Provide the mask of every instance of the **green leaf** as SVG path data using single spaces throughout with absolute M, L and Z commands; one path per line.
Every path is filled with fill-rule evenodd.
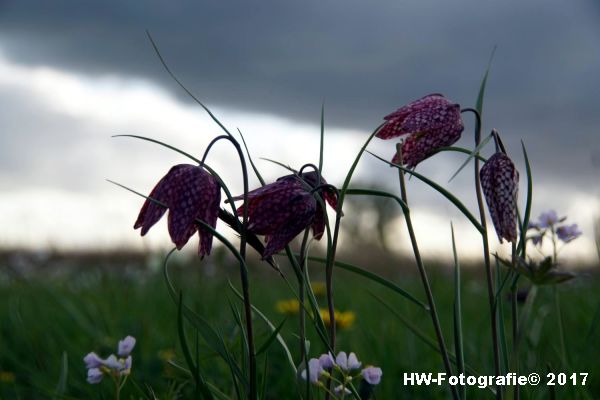
M 322 105 L 321 113 L 320 134 L 320 142 L 319 161 L 318 168 L 320 173 L 322 174 L 323 169 L 323 165 L 324 143 L 324 102 Z
M 526 235 L 528 228 L 530 219 L 532 202 L 533 190 L 533 185 L 531 168 L 529 160 L 525 146 L 522 140 L 521 141 L 524 159 L 525 160 L 527 179 L 527 192 L 525 212 L 521 226 L 521 236 L 519 242 L 518 248 L 518 252 L 522 258 L 526 258 L 526 241 L 527 243 Z
M 413 303 L 428 311 L 429 307 L 409 293 L 392 282 L 378 275 L 346 262 L 335 261 L 334 265 L 337 267 L 364 277 L 374 282 L 378 283 L 399 294 Z M 326 259 L 319 257 L 311 256 L 307 259 L 322 263 L 326 263 Z
M 431 155 L 443 152 L 456 152 L 463 153 L 468 155 L 472 155 L 472 151 L 468 149 L 460 147 L 451 146 L 447 147 L 441 147 L 436 149 Z M 486 158 L 476 153 L 475 157 L 481 161 L 486 163 L 487 159 Z
M 277 338 L 286 321 L 286 319 L 284 319 L 270 335 L 265 342 L 258 350 L 256 354 L 257 356 L 268 350 L 271 345 Z
M 188 321 L 200 334 L 206 342 L 208 346 L 223 358 L 229 366 L 232 373 L 247 389 L 248 383 L 246 378 L 242 373 L 240 368 L 234 361 L 233 357 L 227 348 L 223 339 L 219 333 L 212 327 L 208 321 L 201 317 L 184 304 L 182 308 L 182 314 Z M 175 304 L 178 302 L 178 296 L 169 276 L 168 269 L 168 261 L 177 248 L 174 248 L 166 255 L 163 267 L 163 272 L 168 291 Z
M 495 300 L 497 310 L 496 315 L 499 337 L 499 349 L 502 362 L 503 373 L 508 372 L 508 350 L 506 338 L 504 319 L 504 305 L 502 287 L 504 286 L 504 282 L 507 282 L 512 271 L 508 271 L 505 279 L 502 279 L 500 266 L 499 263 L 498 258 L 496 258 L 496 266 L 495 270 L 496 282 L 495 284 L 498 289 Z
M 61 365 L 59 379 L 56 386 L 55 391 L 55 395 L 61 396 L 65 394 L 67 388 L 68 378 L 68 359 L 67 352 L 63 351 L 61 362 Z
M 297 372 L 297 370 L 293 358 L 289 349 L 282 336 L 278 333 L 276 336 L 277 340 L 280 344 L 286 355 L 290 366 L 294 372 L 294 376 Z M 272 332 L 277 329 L 275 326 L 256 306 L 252 305 L 252 309 L 268 326 Z M 238 298 L 243 301 L 243 296 L 232 286 L 230 286 L 231 289 Z
M 191 98 L 204 109 L 211 118 L 216 124 L 220 126 L 223 131 L 230 136 L 233 137 L 229 131 L 226 128 L 206 106 L 189 90 L 182 83 L 175 75 L 171 70 L 162 56 L 156 44 L 148 31 L 146 31 L 147 36 L 151 43 L 161 63 L 167 72 L 171 77 Z
M 243 143 L 249 161 L 254 172 L 263 187 L 265 185 L 265 181 L 254 163 L 249 151 L 247 144 L 243 135 L 240 129 L 238 127 L 238 131 Z
M 454 301 L 453 316 L 454 336 L 457 372 L 459 375 L 465 373 L 464 360 L 464 349 L 463 338 L 462 317 L 461 294 L 461 269 L 457 253 L 454 230 L 451 222 L 451 228 L 452 246 L 454 262 Z M 466 399 L 466 391 L 464 387 L 459 387 L 459 393 L 462 399 Z
M 424 176 L 416 172 L 397 164 L 392 163 L 373 153 L 368 152 L 376 158 L 391 166 L 399 169 L 415 177 L 425 183 L 444 196 L 462 212 L 478 231 L 482 234 L 485 232 L 483 228 L 476 218 L 472 215 L 463 203 L 450 192 L 435 182 Z
M 192 376 L 196 384 L 196 389 L 197 393 L 201 394 L 202 398 L 209 400 L 214 398 L 207 386 L 200 372 L 200 367 L 194 361 L 190 351 L 184 329 L 183 306 L 183 295 L 180 290 L 179 294 L 177 323 L 179 340 L 184 357 L 192 374 Z
M 497 46 L 494 47 L 490 56 L 486 70 L 480 86 L 476 103 L 476 109 L 481 116 L 482 114 L 483 104 L 483 100 L 485 95 L 485 91 L 488 77 Z
M 480 152 L 487 144 L 493 137 L 492 133 L 483 140 L 480 143 L 470 154 L 469 152 L 469 156 L 452 176 L 449 180 L 448 182 L 452 181 L 468 164 L 471 160 L 472 159 L 478 156 Z

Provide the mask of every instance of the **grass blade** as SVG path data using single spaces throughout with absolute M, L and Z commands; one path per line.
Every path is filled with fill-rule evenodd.
M 391 166 L 399 169 L 410 175 L 415 177 L 431 187 L 445 197 L 458 208 L 481 234 L 484 234 L 484 229 L 475 217 L 470 212 L 463 203 L 450 192 L 432 180 L 416 172 L 397 164 L 392 163 L 373 153 L 369 152 L 369 154 Z
M 530 219 L 532 202 L 533 190 L 533 185 L 531 168 L 529 160 L 525 146 L 521 140 L 523 154 L 526 167 L 527 183 L 527 192 L 525 212 L 522 223 L 521 235 L 517 249 L 517 252 L 521 255 L 522 259 L 526 257 L 526 234 L 529 224 Z
M 503 372 L 508 372 L 508 350 L 506 338 L 504 318 L 504 302 L 502 288 L 510 275 L 510 270 L 507 274 L 506 278 L 502 279 L 500 264 L 496 256 L 496 281 L 495 286 L 500 289 L 498 290 L 495 298 L 495 302 L 497 310 L 496 316 L 497 320 L 499 335 L 499 349 L 502 362 Z
M 462 316 L 461 293 L 461 269 L 457 253 L 455 238 L 455 235 L 452 223 L 451 224 L 452 247 L 454 262 L 454 308 L 453 317 L 454 335 L 456 358 L 457 373 L 460 374 L 465 372 L 464 365 L 464 348 L 463 339 Z M 459 393 L 462 399 L 466 399 L 466 387 L 459 387 Z
M 469 155 L 473 153 L 471 150 L 465 148 L 452 146 L 448 146 L 450 147 L 441 147 L 436 149 L 431 155 L 443 152 L 454 152 L 463 153 Z M 483 162 L 486 162 L 487 160 L 486 158 L 478 154 L 473 155 L 478 159 Z
M 323 168 L 323 164 L 324 142 L 324 104 L 323 102 L 321 111 L 320 132 L 320 142 L 319 161 L 318 168 L 320 173 L 322 174 Z
M 285 318 L 271 334 L 267 339 L 263 345 L 259 348 L 257 352 L 257 356 L 268 350 L 270 346 L 276 339 L 284 325 L 287 320 Z
M 67 352 L 63 351 L 61 362 L 61 365 L 59 379 L 56 386 L 55 393 L 56 395 L 61 396 L 65 394 L 67 388 L 68 378 L 68 359 Z
M 277 340 L 280 344 L 286 355 L 290 366 L 294 372 L 294 374 L 297 374 L 297 370 L 292 356 L 290 351 L 282 336 L 278 333 L 276 336 Z M 275 326 L 256 306 L 252 305 L 253 310 L 269 327 L 273 332 L 277 329 Z M 239 293 L 235 287 L 230 286 L 231 289 L 237 297 L 241 300 L 243 300 L 243 296 Z
M 359 275 L 372 281 L 378 283 L 399 294 L 413 303 L 428 311 L 429 307 L 425 304 L 409 293 L 392 282 L 376 274 L 349 263 L 339 261 L 335 261 L 334 266 Z M 315 262 L 326 263 L 326 259 L 321 257 L 309 256 L 308 259 Z
M 471 152 L 467 158 L 459 168 L 452 176 L 449 180 L 448 182 L 451 182 L 469 163 L 474 157 L 478 156 L 480 152 L 494 136 L 491 134 L 486 137 L 486 138 L 482 140 L 478 146 Z
M 191 354 L 185 333 L 183 320 L 183 295 L 181 291 L 179 293 L 177 326 L 180 345 L 185 359 L 192 374 L 192 376 L 196 384 L 196 392 L 201 395 L 202 398 L 207 400 L 214 399 L 212 395 L 200 373 L 199 365 L 195 363 Z
M 479 113 L 481 117 L 482 115 L 483 101 L 485 94 L 488 76 L 497 47 L 495 45 L 490 56 L 486 70 L 479 89 L 478 96 L 476 102 L 476 109 Z

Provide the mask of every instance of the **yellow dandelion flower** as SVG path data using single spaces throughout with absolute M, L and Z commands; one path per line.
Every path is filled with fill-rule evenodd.
M 300 304 L 298 300 L 296 299 L 291 299 L 289 300 L 282 300 L 277 302 L 275 306 L 277 311 L 282 314 L 291 315 L 295 315 L 299 313 L 300 308 Z
M 5 383 L 14 383 L 16 379 L 16 375 L 12 372 L 8 371 L 0 371 L 0 382 Z
M 174 350 L 172 349 L 162 349 L 164 350 L 159 350 L 157 354 L 159 359 L 165 362 L 171 361 L 175 359 L 176 358 L 176 354 Z
M 343 330 L 351 327 L 355 321 L 356 317 L 355 313 L 351 311 L 341 312 L 339 310 L 335 310 L 334 315 L 335 323 L 337 328 Z M 322 318 L 325 325 L 329 326 L 330 322 L 329 310 L 321 308 L 320 311 L 321 318 Z
M 326 295 L 326 286 L 324 282 L 311 282 L 311 286 L 314 294 L 316 296 L 322 296 Z

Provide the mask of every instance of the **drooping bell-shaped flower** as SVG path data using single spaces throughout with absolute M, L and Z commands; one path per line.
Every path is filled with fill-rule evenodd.
M 501 244 L 503 239 L 514 243 L 517 239 L 517 229 L 516 225 L 517 221 L 517 198 L 519 178 L 519 174 L 513 162 L 507 155 L 500 151 L 491 156 L 480 170 L 480 174 L 481 186 L 483 190 L 492 220 Z
M 431 94 L 402 107 L 396 111 L 384 117 L 385 122 L 376 134 L 377 137 L 386 140 L 405 135 L 409 135 L 402 145 L 402 161 L 408 168 L 412 168 L 422 161 L 434 154 L 437 149 L 451 145 L 459 139 L 464 128 L 459 105 L 448 100 L 442 94 Z M 399 160 L 396 154 L 391 162 L 398 164 Z
M 300 175 L 287 175 L 270 184 L 248 192 L 248 230 L 253 233 L 265 236 L 267 244 L 263 253 L 264 260 L 281 250 L 305 228 L 312 227 L 313 235 L 317 240 L 322 237 L 325 225 L 325 211 L 312 192 L 318 185 L 318 176 L 314 171 Z M 325 188 L 323 195 L 326 202 L 335 208 L 337 203 L 335 195 Z M 237 210 L 239 215 L 243 214 L 245 206 L 241 205 Z M 243 195 L 234 197 L 234 201 L 243 199 Z M 326 184 L 325 180 L 321 178 L 320 184 Z
M 218 217 L 220 200 L 220 186 L 216 179 L 201 167 L 187 164 L 182 164 L 172 167 L 168 172 L 157 184 L 148 196 L 162 204 L 158 204 L 150 199 L 145 200 L 133 229 L 141 228 L 141 235 L 144 236 L 148 231 L 165 213 L 169 208 L 168 228 L 171 239 L 178 249 L 182 248 L 195 233 L 199 231 L 200 241 L 198 253 L 202 257 L 210 253 L 213 236 L 209 230 L 196 222 L 197 218 L 214 228 Z

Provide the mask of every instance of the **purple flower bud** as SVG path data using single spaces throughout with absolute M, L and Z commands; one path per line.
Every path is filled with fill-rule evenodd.
M 89 370 L 88 368 L 87 378 L 87 382 L 91 384 L 96 384 L 100 383 L 103 377 L 103 375 L 102 371 L 98 368 L 90 368 Z
M 122 340 L 119 341 L 118 346 L 118 354 L 120 357 L 124 357 L 129 355 L 133 349 L 136 343 L 136 339 L 132 336 L 128 336 Z
M 197 224 L 196 218 L 215 228 L 218 215 L 220 200 L 220 187 L 216 179 L 201 167 L 187 164 L 182 164 L 172 167 L 168 172 L 157 184 L 148 196 L 169 208 L 168 228 L 171 239 L 178 249 L 182 248 L 198 230 L 200 236 L 199 255 L 202 257 L 210 253 L 213 236 L 209 230 Z M 148 231 L 166 212 L 167 208 L 147 199 L 143 205 L 133 229 L 141 228 L 141 235 L 144 236 Z
M 582 233 L 578 228 L 577 224 L 573 224 L 566 226 L 561 226 L 557 228 L 556 233 L 559 239 L 564 242 L 567 243 L 579 237 Z
M 382 372 L 381 368 L 372 366 L 368 366 L 367 368 L 364 368 L 361 372 L 362 377 L 371 385 L 377 385 L 381 382 Z
M 320 363 L 317 358 L 310 359 L 308 364 L 309 374 L 309 381 L 314 384 L 318 383 L 320 377 L 323 370 Z M 301 373 L 302 378 L 305 380 L 307 379 L 307 370 L 303 370 Z
M 516 219 L 517 221 L 517 205 L 516 203 L 518 190 L 519 174 L 511 159 L 502 152 L 498 152 L 489 158 L 480 171 L 481 186 L 483 190 L 491 217 L 501 244 L 503 238 L 510 242 L 515 242 L 517 238 Z
M 331 353 L 325 353 L 327 354 L 323 354 L 319 357 L 319 361 L 322 368 L 328 370 L 332 369 L 335 364 L 335 361 Z
M 108 368 L 115 370 L 115 371 L 119 371 L 123 369 L 123 364 L 119 360 L 114 354 L 111 354 L 104 362 L 103 364 Z
M 459 139 L 464 128 L 461 117 L 459 105 L 451 102 L 439 94 L 433 94 L 424 97 L 400 108 L 395 112 L 384 117 L 385 123 L 375 135 L 382 139 L 389 139 L 405 135 L 409 135 L 402 145 L 402 161 L 408 168 L 412 168 L 425 159 L 429 157 L 439 148 L 452 145 Z M 399 160 L 396 154 L 391 162 L 398 164 Z
M 104 360 L 99 357 L 95 352 L 90 352 L 84 357 L 83 361 L 85 362 L 86 368 L 90 369 L 91 368 L 97 368 L 103 365 L 104 364 Z
M 123 364 L 123 368 L 121 371 L 121 375 L 128 375 L 130 372 L 132 364 L 132 356 L 130 355 L 124 360 Z

